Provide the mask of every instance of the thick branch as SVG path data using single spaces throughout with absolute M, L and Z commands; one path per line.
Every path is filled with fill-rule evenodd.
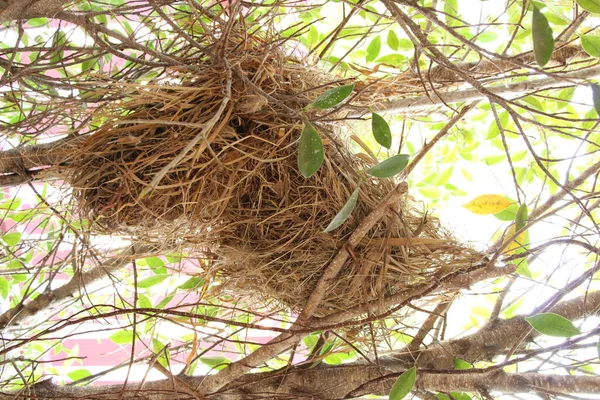
M 374 111 L 390 113 L 401 113 L 418 111 L 453 103 L 468 102 L 476 100 L 485 99 L 487 96 L 477 89 L 468 89 L 444 93 L 436 93 L 440 96 L 421 96 L 380 103 L 371 107 Z M 487 86 L 486 89 L 490 92 L 498 96 L 511 95 L 515 96 L 521 93 L 534 92 L 551 88 L 562 88 L 572 86 L 575 84 L 572 80 L 584 80 L 592 78 L 600 74 L 600 66 L 595 66 L 590 68 L 563 73 L 555 73 L 551 77 L 530 81 L 524 81 L 501 86 Z M 358 109 L 350 115 L 355 116 L 361 115 L 369 110 Z
M 41 169 L 47 167 L 57 166 L 66 162 L 70 159 L 75 156 L 78 147 L 82 141 L 82 137 L 68 137 L 57 141 L 41 144 L 18 147 L 13 149 L 0 152 L 0 174 L 12 174 L 17 175 L 25 171 Z
M 394 371 L 371 365 L 356 365 L 320 367 L 310 369 L 302 368 L 294 368 L 284 372 L 272 372 L 247 375 L 235 382 L 230 382 L 222 392 L 207 397 L 214 400 L 233 400 L 253 398 L 269 398 L 340 399 L 351 393 L 354 397 L 366 394 L 385 395 L 389 394 L 391 386 L 401 371 Z M 476 392 L 482 389 L 507 393 L 522 393 L 542 391 L 549 393 L 592 393 L 596 394 L 600 392 L 600 377 L 586 376 L 553 375 L 530 373 L 506 373 L 496 370 L 486 372 L 476 371 L 448 371 L 444 373 L 436 373 L 428 371 L 417 371 L 416 388 L 423 390 L 449 392 L 453 391 Z M 128 399 L 141 395 L 145 398 L 153 400 L 171 400 L 177 392 L 177 399 L 194 399 L 192 395 L 185 395 L 186 391 L 183 387 L 174 387 L 174 380 L 169 379 L 145 383 L 141 388 L 139 383 L 128 384 L 124 390 L 123 385 L 97 386 L 61 386 L 52 384 L 48 381 L 34 386 L 17 396 L 13 393 L 0 394 L 0 400 L 11 400 L 17 398 L 28 398 L 62 400 L 78 398 L 113 399 L 121 398 Z M 178 378 L 189 387 L 198 387 L 206 376 Z
M 524 341 L 531 341 L 540 334 L 536 331 L 531 329 L 530 325 L 525 321 L 523 316 L 517 316 L 506 320 L 498 320 L 487 325 L 477 332 L 461 338 L 444 342 L 416 352 L 412 351 L 402 352 L 384 361 L 386 365 L 400 363 L 406 367 L 412 365 L 416 358 L 418 366 L 434 369 L 453 369 L 453 356 L 471 362 L 482 360 L 489 360 L 511 348 L 514 344 L 516 338 L 520 337 L 530 331 Z M 573 321 L 583 318 L 588 314 L 596 314 L 600 308 L 600 291 L 595 291 L 574 299 L 562 302 L 553 307 L 550 311 Z
M 39 17 L 52 17 L 64 8 L 67 4 L 72 2 L 74 0 L 0 0 L 0 23 L 15 20 L 27 19 Z

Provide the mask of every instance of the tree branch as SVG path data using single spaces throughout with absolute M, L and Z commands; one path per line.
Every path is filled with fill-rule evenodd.
M 519 337 L 529 331 L 524 341 L 530 341 L 541 334 L 531 329 L 530 325 L 524 320 L 524 316 L 518 316 L 505 320 L 497 320 L 488 324 L 475 333 L 453 340 L 449 340 L 419 351 L 401 350 L 393 356 L 381 361 L 386 365 L 399 363 L 405 367 L 411 366 L 417 358 L 417 366 L 433 369 L 453 369 L 453 357 L 457 357 L 471 363 L 482 360 L 489 360 L 507 350 L 514 345 L 515 337 Z M 570 300 L 561 302 L 549 310 L 566 318 L 573 321 L 583 318 L 588 314 L 597 314 L 600 308 L 600 291 L 595 291 Z
M 70 281 L 64 285 L 56 289 L 41 294 L 32 301 L 26 304 L 21 303 L 0 315 L 0 329 L 5 329 L 8 325 L 17 323 L 28 317 L 30 317 L 45 309 L 53 303 L 64 300 L 74 295 L 82 288 L 107 276 L 126 265 L 131 261 L 132 254 L 138 255 L 154 251 L 150 246 L 144 245 L 134 245 L 109 261 L 105 264 L 97 266 L 83 273 L 75 273 Z
M 69 3 L 73 2 L 73 0 L 0 0 L 0 23 L 16 20 L 29 19 L 39 17 L 52 17 L 59 12 Z
M 17 174 L 34 169 L 41 169 L 45 167 L 49 167 L 61 165 L 75 156 L 78 148 L 83 141 L 83 137 L 67 137 L 56 141 L 41 144 L 22 146 L 0 152 L 0 174 Z
M 401 182 L 387 195 L 371 213 L 364 218 L 325 270 L 312 294 L 309 298 L 302 312 L 290 330 L 306 328 L 308 322 L 333 281 L 349 256 L 349 249 L 356 247 L 366 234 L 381 218 L 388 211 L 388 207 L 398 201 L 408 190 L 408 186 L 405 182 Z M 201 390 L 203 394 L 212 393 L 246 373 L 289 348 L 300 341 L 308 333 L 300 334 L 283 333 L 243 359 L 233 363 L 218 373 L 207 377 L 202 386 Z
M 377 366 L 353 364 L 310 368 L 293 368 L 283 372 L 279 371 L 247 375 L 235 382 L 231 382 L 220 392 L 209 397 L 212 400 L 237 400 L 252 398 L 270 398 L 339 399 L 346 398 L 347 395 L 358 396 L 366 394 L 387 395 L 396 378 L 402 371 L 394 371 Z M 510 393 L 544 392 L 553 394 L 570 393 L 600 393 L 600 377 L 590 376 L 552 375 L 532 373 L 508 373 L 498 370 L 481 371 L 449 370 L 442 373 L 418 370 L 415 389 L 421 390 L 446 392 L 455 391 L 476 392 L 482 389 Z M 114 399 L 120 398 L 127 399 L 141 396 L 153 400 L 172 400 L 176 391 L 179 399 L 195 399 L 194 395 L 183 396 L 186 391 L 173 385 L 173 380 L 166 379 L 146 383 L 141 388 L 139 383 L 130 383 L 124 389 L 122 385 L 90 386 L 61 386 L 45 381 L 29 388 L 30 392 L 0 394 L 0 400 L 10 400 L 21 398 L 64 400 L 77 398 Z M 178 381 L 190 388 L 198 387 L 207 376 L 178 377 Z
M 467 89 L 445 93 L 438 93 L 438 96 L 428 96 L 426 95 L 380 103 L 370 107 L 373 111 L 389 113 L 402 113 L 419 111 L 454 103 L 464 102 L 468 102 L 487 98 L 486 94 L 482 93 L 479 89 Z M 499 96 L 529 92 L 534 92 L 551 88 L 563 88 L 576 85 L 572 80 L 584 80 L 592 78 L 600 74 L 600 65 L 588 68 L 564 73 L 555 73 L 551 77 L 530 81 L 524 81 L 501 86 L 486 86 L 487 91 Z M 355 111 L 350 114 L 350 116 L 359 116 L 370 110 L 366 108 L 355 108 Z

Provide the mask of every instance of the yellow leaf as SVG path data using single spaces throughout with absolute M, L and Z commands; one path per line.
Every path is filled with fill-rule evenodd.
M 525 245 L 527 238 L 526 239 L 527 231 L 524 231 L 518 235 L 505 249 L 503 254 L 510 255 L 514 254 L 516 250 L 521 248 Z M 512 224 L 507 230 L 504 239 L 504 244 L 513 237 L 515 233 L 515 224 Z
M 502 211 L 512 204 L 511 201 L 502 196 L 497 195 L 485 194 L 477 197 L 467 204 L 462 206 L 466 208 L 470 211 L 476 214 L 483 215 L 494 214 Z

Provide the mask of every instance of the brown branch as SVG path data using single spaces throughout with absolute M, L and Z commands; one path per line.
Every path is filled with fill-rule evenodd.
M 402 113 L 419 111 L 454 103 L 472 101 L 484 99 L 488 97 L 478 89 L 467 89 L 443 93 L 438 93 L 439 97 L 420 96 L 385 102 L 382 102 L 371 107 L 373 111 L 389 113 Z M 501 86 L 486 86 L 487 91 L 497 96 L 510 95 L 517 95 L 522 93 L 539 91 L 550 88 L 561 88 L 570 87 L 575 85 L 572 80 L 586 80 L 594 77 L 600 74 L 600 66 L 595 66 L 580 70 L 562 73 L 555 73 L 551 77 L 535 80 L 524 81 Z M 370 110 L 363 108 L 355 108 L 355 111 L 351 113 L 351 116 L 359 116 Z
M 364 219 L 350 236 L 346 243 L 340 250 L 325 270 L 316 287 L 307 302 L 302 312 L 290 330 L 305 328 L 309 320 L 336 276 L 350 255 L 349 249 L 356 247 L 366 234 L 381 218 L 392 204 L 396 203 L 408 190 L 408 186 L 405 182 L 401 182 L 392 190 L 368 216 Z M 243 359 L 233 363 L 216 374 L 207 377 L 202 385 L 201 390 L 204 394 L 216 392 L 220 388 L 284 351 L 300 341 L 308 333 L 296 334 L 283 333 Z
M 353 364 L 308 369 L 304 368 L 293 368 L 283 372 L 279 371 L 247 375 L 236 381 L 228 383 L 222 392 L 210 396 L 211 400 L 239 400 L 251 398 L 290 398 L 341 399 L 350 394 L 355 397 L 366 394 L 387 395 L 393 383 L 402 371 L 383 368 L 379 366 Z M 576 375 L 554 375 L 531 373 L 506 373 L 495 369 L 487 372 L 466 370 L 436 372 L 418 369 L 415 389 L 423 391 L 457 392 L 497 391 L 508 393 L 526 393 L 538 391 L 555 394 L 584 393 L 595 394 L 600 393 L 600 377 Z M 125 388 L 121 385 L 91 386 L 64 386 L 52 384 L 49 380 L 30 387 L 31 393 L 0 393 L 0 400 L 27 398 L 62 400 L 77 398 L 94 398 L 108 400 L 117 399 L 123 390 L 122 398 L 127 399 L 139 396 L 139 384 L 135 383 L 128 384 Z M 172 379 L 167 379 L 145 383 L 142 390 L 144 397 L 154 400 L 172 400 L 176 390 L 180 396 L 185 392 L 184 387 L 193 388 L 198 386 L 207 376 L 178 377 L 179 386 L 174 391 Z
M 435 369 L 453 369 L 453 357 L 457 357 L 471 363 L 482 360 L 489 360 L 509 349 L 514 344 L 515 338 L 530 330 L 531 326 L 524 320 L 524 316 L 517 316 L 506 320 L 496 320 L 474 333 L 461 338 L 447 341 L 416 352 L 410 352 L 406 350 L 401 350 L 389 360 L 384 362 L 400 363 L 406 367 L 412 365 L 416 356 L 418 366 Z M 589 314 L 597 314 L 600 306 L 600 290 L 558 304 L 549 310 L 566 318 L 573 321 L 583 318 Z M 537 331 L 533 330 L 525 337 L 525 341 L 530 341 L 540 335 Z
M 59 12 L 69 3 L 73 2 L 73 0 L 0 0 L 0 23 L 16 20 L 20 20 L 41 17 L 52 17 Z
M 78 147 L 82 143 L 83 137 L 67 137 L 56 141 L 42 144 L 18 147 L 0 152 L 0 174 L 17 174 L 34 169 L 40 169 L 55 166 L 59 166 L 75 156 Z
M 64 285 L 56 289 L 41 294 L 29 303 L 17 305 L 0 315 L 0 329 L 3 329 L 9 325 L 14 324 L 34 315 L 50 306 L 53 303 L 67 299 L 75 294 L 82 288 L 105 277 L 118 270 L 130 262 L 132 256 L 132 252 L 137 255 L 152 252 L 152 248 L 145 245 L 134 245 L 104 264 L 95 267 L 83 273 L 75 273 L 70 281 Z

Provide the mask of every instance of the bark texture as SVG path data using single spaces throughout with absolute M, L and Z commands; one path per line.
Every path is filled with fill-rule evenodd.
M 39 17 L 52 17 L 61 10 L 68 4 L 73 2 L 73 0 L 0 0 L 0 23 L 14 20 L 27 19 Z

